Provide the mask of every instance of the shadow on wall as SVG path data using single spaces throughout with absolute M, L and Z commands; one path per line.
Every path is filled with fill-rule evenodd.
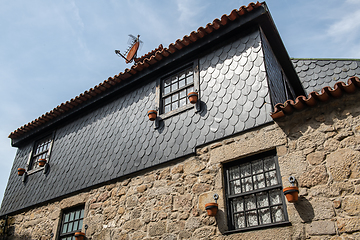
M 303 221 L 307 223 L 312 222 L 313 219 L 315 215 L 314 212 L 314 210 L 311 204 L 305 197 L 301 196 L 300 195 L 299 199 L 294 205 L 300 217 Z

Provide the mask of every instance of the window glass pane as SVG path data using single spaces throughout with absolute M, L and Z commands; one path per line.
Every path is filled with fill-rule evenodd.
M 259 218 L 260 224 L 267 224 L 271 223 L 270 210 L 269 208 L 264 208 L 266 209 L 260 209 L 259 212 Z
M 251 174 L 251 164 L 245 164 L 240 167 L 241 177 L 243 177 L 250 176 Z
M 265 158 L 264 161 L 264 169 L 265 171 L 274 170 L 275 168 L 275 162 L 273 157 L 267 157 L 269 158 Z
M 236 179 L 240 178 L 239 170 L 238 166 L 233 166 L 235 167 L 231 167 L 229 170 L 229 180 Z
M 239 212 L 244 211 L 244 201 L 242 197 L 238 197 L 240 198 L 236 198 L 232 201 L 233 207 L 234 212 Z
M 169 97 L 164 98 L 164 105 L 167 105 L 171 103 L 171 96 L 167 96 Z
M 252 174 L 257 174 L 262 172 L 263 170 L 262 164 L 262 160 L 256 160 L 258 161 L 254 161 L 252 164 Z
M 190 76 L 186 78 L 186 84 L 190 84 L 193 83 L 193 76 Z
M 172 102 L 174 102 L 178 100 L 178 94 L 176 93 L 177 94 L 173 94 L 172 97 Z
M 179 88 L 184 87 L 186 84 L 185 79 L 183 79 L 179 81 Z
M 189 92 L 194 92 L 194 89 L 192 85 L 191 87 L 187 88 L 187 94 L 191 93 Z
M 81 210 L 80 218 L 84 218 L 84 209 Z
M 68 224 L 64 224 L 62 233 L 66 233 L 67 232 L 67 228 Z
M 171 78 L 167 78 L 169 79 L 165 79 L 164 82 L 164 87 L 166 87 L 170 85 L 171 83 Z
M 256 194 L 257 200 L 258 209 L 259 208 L 265 207 L 269 206 L 269 201 L 267 192 L 261 192 Z
M 176 103 L 172 103 L 172 110 L 179 108 L 178 107 L 178 102 L 174 102 Z
M 165 105 L 164 112 L 165 113 L 166 113 L 170 111 L 171 111 L 171 105 L 167 105 L 166 107 Z
M 278 184 L 276 173 L 276 170 L 268 172 L 265 173 L 266 179 L 266 185 L 268 186 L 272 186 Z
M 164 90 L 164 94 L 166 94 L 170 93 L 170 85 L 169 87 L 165 87 Z
M 80 222 L 76 221 L 75 220 L 73 227 L 73 231 L 79 230 L 78 229 L 78 223 Z
M 240 180 L 236 180 L 231 182 L 230 183 L 230 190 L 232 195 L 241 193 L 241 189 Z
M 282 205 L 279 206 L 271 207 L 271 215 L 274 223 L 275 222 L 280 222 L 285 221 L 284 213 L 283 210 Z
M 186 98 L 182 98 L 184 99 L 181 99 L 179 103 L 179 107 L 186 105 Z
M 179 79 L 184 79 L 185 77 L 185 71 L 182 71 L 179 75 Z
M 173 76 L 172 78 L 171 76 L 171 83 L 173 84 L 177 82 L 178 80 L 177 76 Z
M 254 226 L 258 225 L 257 216 L 257 214 L 255 210 L 253 211 L 246 212 L 246 216 L 247 226 Z
M 245 210 L 249 210 L 256 209 L 256 201 L 255 196 L 254 194 L 250 194 L 252 195 L 244 196 L 245 206 Z
M 81 228 L 82 230 L 83 220 L 79 220 L 78 229 L 81 230 Z
M 68 232 L 69 232 L 73 231 L 72 226 L 73 228 L 73 222 L 70 222 L 68 225 Z
M 272 205 L 281 204 L 282 202 L 281 198 L 281 194 L 280 190 L 277 189 L 269 191 L 270 200 L 270 204 Z
M 76 211 L 75 215 L 75 219 L 79 219 L 80 218 L 80 214 L 81 210 L 77 211 Z
M 187 68 L 186 76 L 188 76 L 193 75 L 193 71 L 192 67 L 188 69 Z
M 252 191 L 253 189 L 252 181 L 252 177 L 247 177 L 241 180 L 242 186 L 242 190 L 243 192 Z
M 259 175 L 255 175 L 254 178 L 254 189 L 258 189 L 266 187 L 265 184 L 265 178 L 263 174 L 257 174 Z
M 240 214 L 235 214 L 234 217 L 235 225 L 234 223 L 236 229 L 240 228 L 244 228 L 245 226 L 245 218 L 244 213 L 238 213 Z
M 74 219 L 74 217 L 75 213 L 73 212 L 70 213 L 69 221 L 73 221 Z
M 171 92 L 172 92 L 178 89 L 178 84 L 176 83 L 174 84 L 172 84 L 171 87 Z
M 187 96 L 186 91 L 186 89 L 185 89 L 181 91 L 180 92 L 180 98 L 183 98 Z
M 69 214 L 66 214 L 64 218 L 64 222 L 68 222 L 69 220 Z

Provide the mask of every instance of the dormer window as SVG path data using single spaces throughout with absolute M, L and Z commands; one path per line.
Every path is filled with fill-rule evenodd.
M 187 96 L 187 94 L 194 91 L 194 75 L 193 66 L 191 66 L 173 75 L 162 80 L 162 104 L 163 108 L 161 112 L 166 113 L 179 108 L 180 107 L 184 106 L 189 103 Z
M 171 72 L 160 80 L 158 83 L 158 91 L 159 101 L 157 106 L 160 111 L 162 118 L 165 118 L 182 111 L 192 107 L 187 96 L 190 92 L 199 91 L 199 84 L 198 65 L 196 60 L 190 64 L 186 66 L 182 67 Z
M 39 140 L 35 143 L 34 148 L 31 154 L 31 157 L 28 164 L 28 170 L 31 170 L 39 168 L 39 160 L 41 159 L 45 159 L 48 161 L 50 154 L 52 144 L 53 140 L 53 134 L 51 134 Z

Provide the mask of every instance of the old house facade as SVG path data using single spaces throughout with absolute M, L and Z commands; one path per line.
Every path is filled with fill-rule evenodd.
M 7 239 L 72 239 L 75 232 L 84 231 L 88 239 L 354 239 L 360 238 L 360 108 L 358 104 L 360 83 L 360 60 L 336 60 L 290 59 L 281 40 L 265 3 L 251 3 L 217 19 L 166 48 L 162 46 L 137 59 L 133 66 L 36 119 L 11 133 L 12 145 L 18 148 L 0 211 L 2 236 Z M 295 203 L 288 203 L 282 189 L 290 184 L 288 180 L 290 176 L 296 177 L 299 190 L 299 200 Z M 219 195 L 217 216 L 208 216 L 204 204 L 212 202 L 215 194 Z M 190 104 L 186 94 L 196 91 L 199 97 L 196 104 Z M 158 110 L 156 121 L 148 121 L 147 110 Z M 18 167 L 26 168 L 26 173 L 21 177 L 17 176 Z M 44 167 L 39 167 L 39 158 L 48 160 Z

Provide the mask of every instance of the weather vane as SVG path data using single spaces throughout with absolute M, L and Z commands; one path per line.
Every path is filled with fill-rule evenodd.
M 128 49 L 122 54 L 121 55 L 120 50 L 115 50 L 115 53 L 119 56 L 125 59 L 125 62 L 128 63 L 132 62 L 137 55 L 137 51 L 138 51 L 143 42 L 139 40 L 140 35 L 136 35 L 138 36 L 136 37 L 130 34 L 129 37 L 128 43 L 129 45 Z

